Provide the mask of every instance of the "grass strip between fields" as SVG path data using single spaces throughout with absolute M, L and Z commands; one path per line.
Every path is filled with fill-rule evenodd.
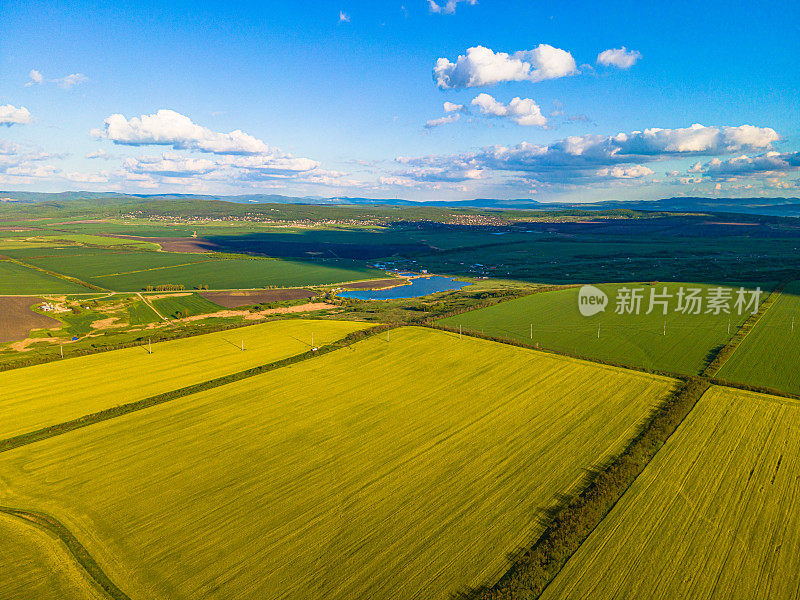
M 238 381 L 326 354 L 387 330 L 385 328 L 373 327 L 354 332 L 330 344 L 283 359 L 248 369 L 139 400 L 88 414 L 81 417 L 9 438 L 0 441 L 0 453 L 76 430 L 81 428 L 157 405 L 192 394 Z
M 537 599 L 578 548 L 610 511 L 688 414 L 710 386 L 707 380 L 693 376 L 688 378 L 652 413 L 639 432 L 620 454 L 589 473 L 581 491 L 552 509 L 549 524 L 532 546 L 521 554 L 509 570 L 495 585 L 467 591 L 459 595 L 464 600 L 506 600 L 522 598 Z
M 102 570 L 80 541 L 58 520 L 50 515 L 37 511 L 30 511 L 0 506 L 0 512 L 16 517 L 48 533 L 56 536 L 66 547 L 68 551 L 91 578 L 105 593 L 108 597 L 114 600 L 131 600 L 129 596 L 117 587 Z

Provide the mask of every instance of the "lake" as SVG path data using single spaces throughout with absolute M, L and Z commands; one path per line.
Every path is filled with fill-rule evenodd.
M 438 276 L 412 279 L 410 284 L 381 290 L 369 290 L 349 291 L 338 294 L 339 297 L 366 300 L 376 300 L 403 299 L 419 297 L 438 292 L 453 290 L 459 289 L 470 284 L 469 282 L 457 281 L 453 278 Z

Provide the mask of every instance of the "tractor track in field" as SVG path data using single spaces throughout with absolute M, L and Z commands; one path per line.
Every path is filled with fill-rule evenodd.
M 58 538 L 72 557 L 88 575 L 91 579 L 105 594 L 109 598 L 113 600 L 131 600 L 131 598 L 115 585 L 90 554 L 86 548 L 69 530 L 63 523 L 51 515 L 40 511 L 33 511 L 8 507 L 0 505 L 0 512 L 21 520 L 32 526 Z

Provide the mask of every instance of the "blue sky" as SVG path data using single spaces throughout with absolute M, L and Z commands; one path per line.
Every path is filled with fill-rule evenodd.
M 408 199 L 533 198 L 544 200 L 646 199 L 681 195 L 800 196 L 800 5 L 796 2 L 751 3 L 642 2 L 570 3 L 408 0 L 381 2 L 37 2 L 5 1 L 0 12 L 0 189 L 54 191 L 81 189 L 134 192 L 265 193 L 329 196 L 403 197 Z

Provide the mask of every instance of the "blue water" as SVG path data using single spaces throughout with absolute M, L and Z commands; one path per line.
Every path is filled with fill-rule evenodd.
M 403 299 L 420 297 L 437 292 L 461 289 L 471 283 L 458 281 L 451 278 L 439 276 L 431 276 L 433 277 L 412 279 L 410 285 L 404 285 L 382 290 L 370 290 L 350 291 L 338 294 L 340 297 L 367 300 Z

